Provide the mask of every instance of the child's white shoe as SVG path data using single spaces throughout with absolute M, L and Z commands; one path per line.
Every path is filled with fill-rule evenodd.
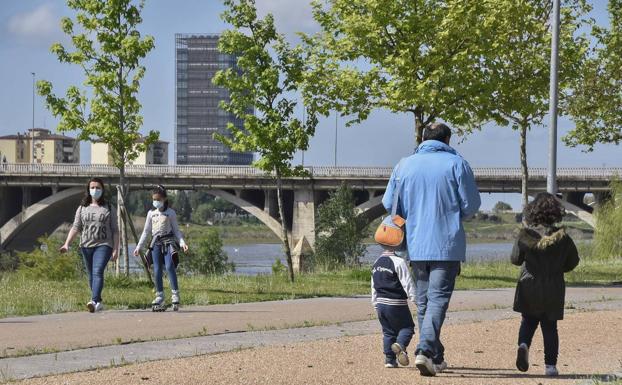
M 397 361 L 401 366 L 408 366 L 410 362 L 409 363 L 409 358 L 407 353 L 405 350 L 401 345 L 397 343 L 393 343 L 391 346 L 393 353 L 395 353 Z

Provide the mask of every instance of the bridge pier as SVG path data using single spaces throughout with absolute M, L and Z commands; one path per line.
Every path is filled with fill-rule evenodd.
M 294 201 L 291 238 L 291 244 L 293 252 L 292 259 L 294 270 L 298 272 L 304 271 L 309 264 L 310 255 L 314 248 L 315 238 L 315 195 L 312 189 L 298 189 L 294 191 Z

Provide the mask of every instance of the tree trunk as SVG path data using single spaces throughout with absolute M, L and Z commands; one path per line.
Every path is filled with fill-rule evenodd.
M 284 206 L 284 201 L 282 187 L 282 179 L 280 174 L 277 170 L 276 174 L 277 184 L 277 197 L 282 234 L 284 250 L 285 251 L 288 269 L 289 278 L 291 282 L 294 282 L 294 275 L 292 258 L 291 251 L 287 229 L 285 221 Z
M 124 274 L 129 277 L 129 263 L 128 244 L 128 240 L 126 222 L 125 218 L 122 214 L 119 218 L 120 246 L 120 254 L 119 258 L 123 259 L 125 265 L 124 270 Z M 127 195 L 126 186 L 125 168 L 123 165 L 120 169 L 120 176 L 119 180 L 120 188 L 117 193 L 121 195 L 118 200 L 118 204 L 121 208 L 124 206 L 124 202 Z
M 527 161 L 526 144 L 526 139 L 528 124 L 524 123 L 520 126 L 520 151 L 521 173 L 521 184 L 522 204 L 524 209 L 528 202 L 528 184 L 529 174 Z
M 117 225 L 118 229 L 120 229 L 122 225 L 122 215 L 119 190 L 117 190 Z M 120 257 L 118 254 L 117 260 L 113 263 L 115 263 L 115 275 L 118 277 L 120 274 Z
M 415 120 L 415 129 L 416 147 L 418 147 L 423 141 L 423 132 L 424 128 L 423 119 L 423 113 L 419 108 L 415 108 L 413 112 Z
M 131 219 L 131 217 L 124 203 L 123 206 L 124 208 L 123 215 L 126 219 L 128 224 L 129 224 L 129 228 L 135 244 L 138 244 L 139 240 L 139 238 L 137 232 Z M 145 273 L 151 284 L 154 288 L 154 282 L 150 272 L 149 268 L 145 263 L 141 256 L 141 264 Z

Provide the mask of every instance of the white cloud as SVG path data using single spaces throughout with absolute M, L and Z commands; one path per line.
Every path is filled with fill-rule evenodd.
M 7 28 L 9 33 L 24 40 L 29 40 L 34 42 L 49 41 L 57 37 L 60 33 L 60 18 L 56 13 L 54 8 L 50 3 L 45 3 L 29 11 L 13 15 L 8 21 Z
M 258 11 L 258 15 L 262 17 L 269 13 L 273 14 L 277 31 L 286 35 L 292 39 L 294 32 L 299 32 L 312 33 L 318 31 L 319 27 L 313 18 L 312 12 L 312 8 L 310 4 L 311 0 L 257 0 L 256 5 Z

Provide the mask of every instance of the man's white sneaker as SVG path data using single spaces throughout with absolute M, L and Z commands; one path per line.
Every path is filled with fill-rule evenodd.
M 545 368 L 545 375 L 548 376 L 552 376 L 552 377 L 560 375 L 555 365 L 546 365 Z
M 90 300 L 86 305 L 87 308 L 90 313 L 94 313 L 95 311 L 95 305 L 96 305 L 94 301 Z
M 397 361 L 401 366 L 408 366 L 410 362 L 409 363 L 409 358 L 407 353 L 401 345 L 397 343 L 393 343 L 391 346 L 393 353 L 395 353 Z
M 448 365 L 446 362 L 447 361 L 443 361 L 439 364 L 434 364 L 435 372 L 438 373 L 436 374 L 441 373 L 447 369 Z
M 422 354 L 418 354 L 416 357 L 415 362 L 416 367 L 418 368 L 422 376 L 435 376 L 436 374 L 435 366 L 432 361 L 432 359 Z
M 104 310 L 104 306 L 103 305 L 101 302 L 97 302 L 95 305 L 94 310 L 94 312 L 100 312 Z
M 523 343 L 521 344 L 520 344 L 517 351 L 516 366 L 518 370 L 524 372 L 528 371 L 529 367 L 529 350 L 528 346 L 524 343 Z

